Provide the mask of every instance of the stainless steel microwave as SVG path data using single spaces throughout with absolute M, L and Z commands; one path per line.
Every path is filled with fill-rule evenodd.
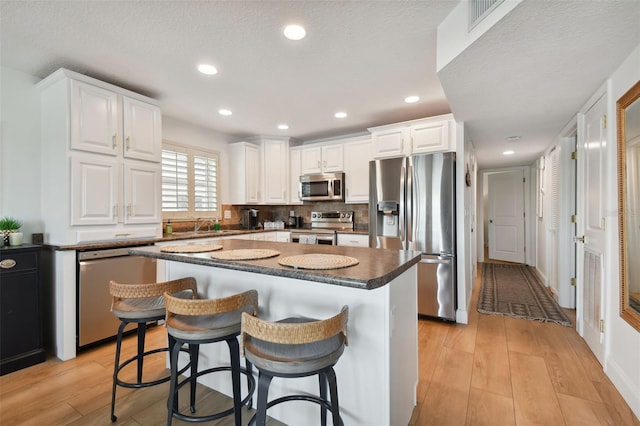
M 304 201 L 309 201 L 344 200 L 344 173 L 328 173 L 308 174 L 300 177 L 300 199 Z

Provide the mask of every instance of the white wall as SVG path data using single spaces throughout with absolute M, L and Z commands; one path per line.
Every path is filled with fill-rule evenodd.
M 606 239 L 605 270 L 608 271 L 605 277 L 604 287 L 606 292 L 605 299 L 605 321 L 607 333 L 605 347 L 605 363 L 604 368 L 606 373 L 634 412 L 636 416 L 640 418 L 640 331 L 634 329 L 619 316 L 619 284 L 620 280 L 619 273 L 618 205 L 617 192 L 617 144 L 612 143 L 607 145 L 607 157 L 605 174 L 606 178 L 607 209 L 605 213 L 606 221 Z M 612 102 L 608 109 L 611 123 L 615 123 L 615 101 L 621 97 L 628 89 L 640 79 L 640 44 L 611 77 L 612 97 Z M 616 126 L 609 126 L 609 140 L 616 141 Z
M 22 231 L 26 242 L 30 244 L 32 232 L 43 232 L 44 225 L 40 219 L 41 215 L 40 166 L 41 159 L 40 150 L 40 118 L 39 95 L 34 85 L 40 79 L 6 67 L 0 67 L 0 216 L 13 216 L 23 223 Z

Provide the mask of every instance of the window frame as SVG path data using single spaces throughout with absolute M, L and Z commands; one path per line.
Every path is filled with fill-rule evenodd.
M 162 216 L 163 220 L 170 219 L 185 219 L 208 218 L 213 219 L 220 218 L 221 201 L 220 200 L 220 181 L 221 171 L 220 152 L 186 145 L 171 141 L 163 140 L 162 145 L 162 151 L 167 150 L 183 153 L 187 155 L 187 187 L 188 207 L 187 211 L 168 211 L 162 210 Z M 216 209 L 207 211 L 195 211 L 195 183 L 194 156 L 204 157 L 216 160 L 216 181 L 215 185 L 216 199 Z

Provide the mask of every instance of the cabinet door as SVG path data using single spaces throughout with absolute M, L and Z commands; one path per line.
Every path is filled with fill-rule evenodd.
M 369 247 L 369 239 L 368 235 L 352 234 L 347 234 L 337 233 L 337 245 L 340 246 Z
M 343 144 L 335 144 L 333 145 L 328 145 L 322 146 L 322 172 L 340 172 L 344 170 L 343 155 Z
M 121 207 L 119 203 L 121 191 L 120 167 L 115 158 L 71 157 L 71 164 L 71 225 L 98 225 L 117 224 Z
M 161 169 L 159 165 L 139 164 L 125 164 L 124 169 L 124 223 L 130 224 L 135 223 L 161 223 Z
M 372 133 L 373 147 L 373 156 L 376 158 L 381 158 L 399 156 L 405 154 L 404 142 L 407 130 L 404 128 L 390 130 L 377 132 Z
M 410 130 L 411 134 L 412 149 L 412 153 L 442 152 L 449 150 L 449 125 L 448 121 L 428 123 L 417 126 L 412 126 Z
M 123 96 L 122 100 L 123 110 L 124 144 L 124 157 L 156 162 L 161 162 L 161 112 L 159 107 L 138 100 Z
M 345 144 L 344 148 L 345 162 L 344 160 L 345 182 L 345 200 L 347 203 L 362 202 L 366 203 L 369 202 L 369 162 L 371 159 L 371 153 L 372 143 L 370 139 L 352 142 Z
M 316 146 L 312 147 L 306 147 L 301 149 L 300 159 L 301 169 L 301 174 L 318 173 L 322 172 L 322 150 L 320 146 Z
M 116 93 L 88 84 L 72 80 L 70 84 L 71 94 L 71 115 L 70 119 L 71 129 L 71 135 L 70 148 L 74 149 L 115 156 L 118 152 L 117 147 L 119 142 L 118 127 L 118 97 Z
M 260 169 L 259 152 L 257 147 L 253 147 L 247 146 L 246 153 L 246 203 L 259 203 L 260 201 L 259 179 L 260 173 Z
M 264 186 L 264 193 L 263 202 L 269 204 L 284 204 L 288 203 L 287 192 L 289 186 L 288 167 L 288 142 L 283 140 L 266 140 L 263 142 Z
M 301 148 L 292 148 L 290 151 L 290 187 L 289 191 L 291 204 L 302 204 L 302 201 L 300 199 L 300 180 L 299 180 L 301 173 Z

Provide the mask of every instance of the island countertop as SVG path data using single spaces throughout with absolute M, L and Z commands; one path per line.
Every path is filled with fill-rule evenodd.
M 222 250 L 245 249 L 271 249 L 280 252 L 278 256 L 266 259 L 242 261 L 219 260 L 211 257 L 212 252 L 189 254 L 161 252 L 161 246 L 136 247 L 129 250 L 130 254 L 166 260 L 265 274 L 369 290 L 384 286 L 420 261 L 420 253 L 413 251 L 376 249 L 357 247 L 348 247 L 244 240 L 229 239 L 214 242 L 223 247 Z M 331 254 L 348 256 L 358 259 L 359 263 L 345 268 L 321 270 L 300 269 L 279 265 L 278 260 L 285 257 L 304 254 Z

